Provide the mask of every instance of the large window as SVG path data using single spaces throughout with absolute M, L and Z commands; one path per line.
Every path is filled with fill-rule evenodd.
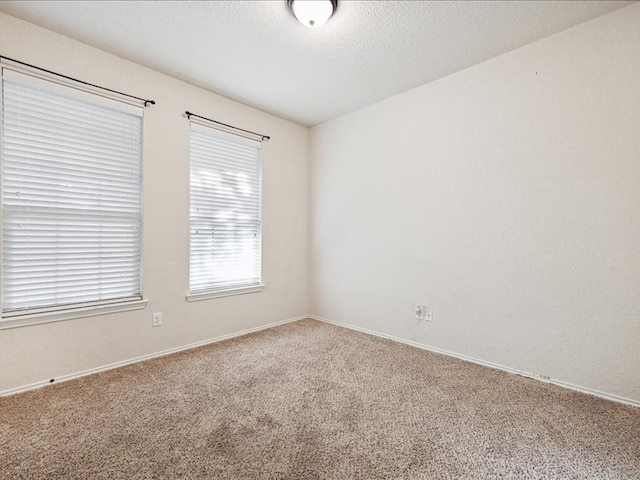
M 190 138 L 190 293 L 196 299 L 200 293 L 205 297 L 235 293 L 243 293 L 262 289 L 261 280 L 261 165 L 260 156 L 261 142 L 192 122 Z
M 96 307 L 141 299 L 141 190 L 142 108 L 71 87 L 3 68 L 2 77 L 2 305 L 4 321 L 23 315 Z

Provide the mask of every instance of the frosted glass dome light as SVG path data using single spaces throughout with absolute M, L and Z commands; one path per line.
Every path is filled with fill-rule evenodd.
M 316 28 L 324 24 L 333 14 L 337 7 L 337 0 L 287 0 L 287 4 L 289 8 L 298 21 L 308 28 Z

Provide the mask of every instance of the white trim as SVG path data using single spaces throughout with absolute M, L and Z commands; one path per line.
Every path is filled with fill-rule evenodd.
M 219 290 L 206 291 L 198 293 L 190 293 L 186 295 L 186 301 L 191 302 L 212 299 L 222 297 L 245 294 L 259 292 L 263 291 L 265 288 L 264 284 L 251 286 L 234 288 Z
M 315 320 L 356 331 L 391 340 L 436 353 L 445 355 L 488 367 L 540 381 L 579 392 L 596 396 L 608 400 L 637 407 L 640 407 L 640 400 L 636 400 L 577 385 L 548 377 L 487 361 L 424 344 L 379 332 L 354 325 L 331 320 L 315 315 L 309 315 L 309 318 Z
M 150 300 L 142 298 L 130 301 L 123 301 L 80 307 L 54 310 L 16 316 L 7 316 L 0 320 L 0 330 L 68 320 L 106 314 L 117 313 L 145 308 Z
M 45 380 L 22 386 L 0 391 L 0 397 L 16 394 L 43 387 L 52 383 L 58 383 L 67 381 L 97 373 L 164 356 L 186 350 L 253 333 L 282 325 L 309 318 L 308 314 L 299 316 L 248 329 L 197 342 L 141 356 L 73 373 L 60 376 L 50 380 Z

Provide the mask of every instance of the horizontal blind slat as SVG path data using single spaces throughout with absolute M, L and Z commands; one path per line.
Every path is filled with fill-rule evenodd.
M 210 135 L 192 127 L 190 146 L 190 291 L 212 290 L 260 284 L 261 278 L 261 211 L 260 148 L 253 142 L 235 141 L 229 136 Z
M 92 302 L 140 297 L 142 116 L 120 106 L 119 102 L 96 97 L 93 103 L 89 94 L 79 97 L 72 88 L 57 85 L 48 89 L 43 81 L 33 82 L 28 76 L 13 72 L 10 80 L 3 77 L 3 193 L 3 311 L 15 312 Z

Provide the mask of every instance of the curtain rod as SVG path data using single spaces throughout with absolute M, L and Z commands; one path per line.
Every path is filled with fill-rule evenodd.
M 271 137 L 266 135 L 261 134 L 240 128 L 230 125 L 205 117 L 192 113 L 188 111 L 184 111 L 188 119 L 193 116 L 216 124 L 222 125 L 228 128 L 234 129 L 260 137 L 264 140 L 265 139 L 270 140 Z
M 155 105 L 156 101 L 152 100 L 145 99 L 114 90 L 77 79 L 69 76 L 65 75 L 49 70 L 27 63 L 8 57 L 0 55 L 0 60 L 8 60 L 12 62 L 38 70 L 85 85 L 89 86 L 120 95 L 137 100 L 143 102 L 145 107 L 151 105 Z

